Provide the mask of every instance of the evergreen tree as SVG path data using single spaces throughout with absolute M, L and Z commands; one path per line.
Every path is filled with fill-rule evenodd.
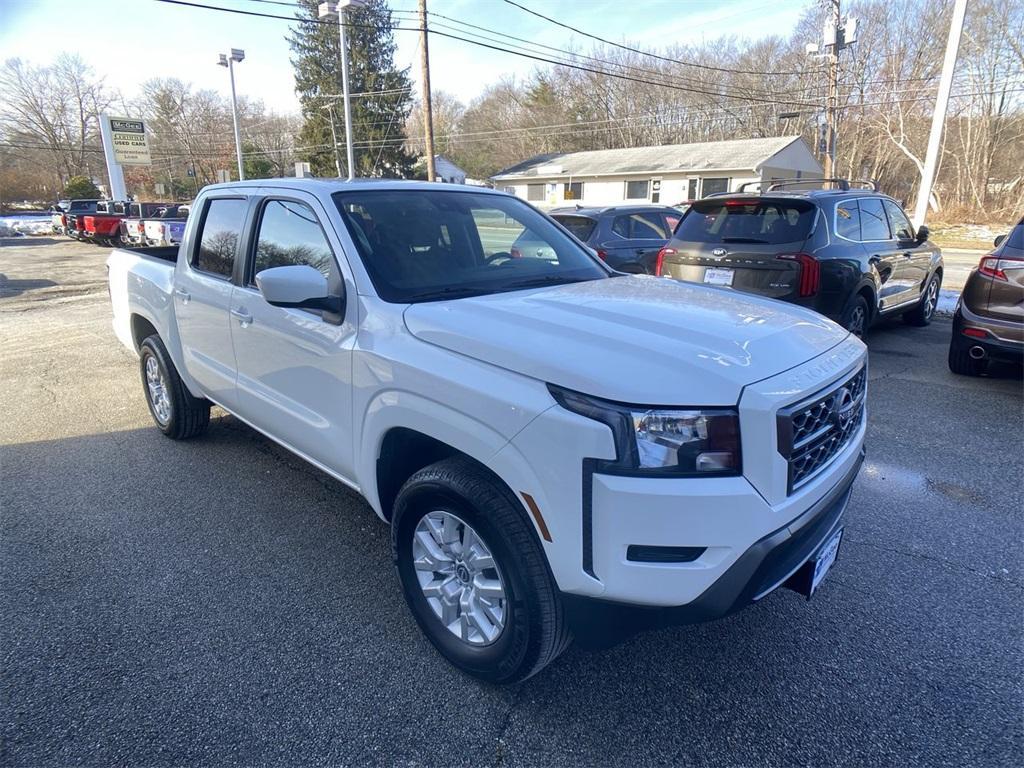
M 89 178 L 81 175 L 77 175 L 70 178 L 62 194 L 63 199 L 97 199 L 102 197 L 101 192 Z
M 349 84 L 351 93 L 383 92 L 375 95 L 352 98 L 351 105 L 356 177 L 409 177 L 415 158 L 405 150 L 405 123 L 412 105 L 411 84 L 407 69 L 397 69 L 394 63 L 395 43 L 391 13 L 383 0 L 368 0 L 367 8 L 346 10 L 346 33 L 349 50 Z M 311 148 L 299 151 L 317 176 L 335 176 L 336 172 L 328 105 L 332 106 L 343 173 L 345 169 L 344 126 L 339 37 L 337 23 L 318 24 L 317 0 L 299 0 L 298 23 L 289 37 L 297 91 L 299 95 L 304 123 L 298 138 L 298 146 Z

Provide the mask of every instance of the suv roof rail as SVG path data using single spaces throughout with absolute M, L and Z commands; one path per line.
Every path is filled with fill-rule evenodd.
M 820 184 L 823 188 L 825 184 L 836 184 L 841 191 L 847 191 L 851 189 L 851 185 L 857 185 L 861 187 L 870 189 L 877 192 L 878 188 L 877 183 L 872 180 L 851 180 L 843 178 L 833 177 L 817 178 L 781 179 L 772 181 L 766 190 L 769 192 L 787 187 L 796 186 L 804 184 Z

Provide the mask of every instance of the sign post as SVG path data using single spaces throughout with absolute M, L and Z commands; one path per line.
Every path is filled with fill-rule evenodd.
M 144 121 L 131 118 L 114 117 L 104 113 L 100 120 L 101 136 L 110 185 L 110 197 L 115 200 L 127 200 L 127 194 L 123 170 L 123 165 L 150 165 L 151 161 Z

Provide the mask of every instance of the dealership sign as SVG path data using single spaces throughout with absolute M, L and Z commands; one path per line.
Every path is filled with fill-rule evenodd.
M 115 159 L 119 165 L 151 165 L 151 160 L 145 128 L 144 121 L 130 118 L 110 117 L 109 120 Z

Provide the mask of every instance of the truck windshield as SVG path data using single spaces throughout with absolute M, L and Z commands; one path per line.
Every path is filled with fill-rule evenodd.
M 674 237 L 677 241 L 704 243 L 736 243 L 781 244 L 805 240 L 810 233 L 814 219 L 815 205 L 804 200 L 710 199 L 695 202 L 678 225 Z
M 610 273 L 590 254 L 539 213 L 514 197 L 476 192 L 416 189 L 338 192 L 332 195 L 355 245 L 380 297 L 388 302 L 407 303 L 447 299 L 606 278 Z M 525 239 L 540 246 L 526 251 L 513 245 Z

